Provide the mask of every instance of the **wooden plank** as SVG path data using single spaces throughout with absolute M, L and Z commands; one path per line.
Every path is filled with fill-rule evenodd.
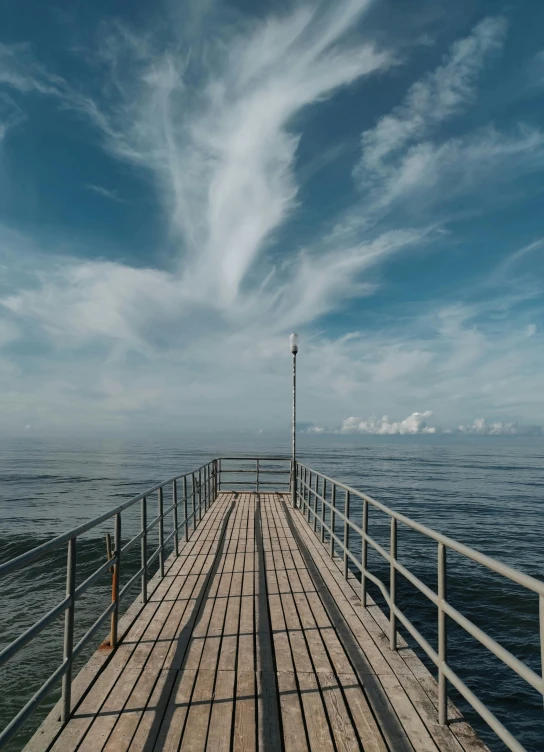
M 278 535 L 278 543 L 272 543 L 272 552 L 280 594 L 281 602 L 295 669 L 295 677 L 299 690 L 310 748 L 314 750 L 333 750 L 334 746 L 331 737 L 327 715 L 312 662 L 305 639 L 301 622 L 295 605 L 282 550 L 287 544 L 285 536 Z M 274 525 L 278 533 L 275 517 L 277 512 L 275 503 L 270 506 L 269 517 L 269 525 Z
M 308 743 L 308 739 L 305 728 L 299 694 L 294 672 L 290 671 L 279 671 L 277 675 L 282 720 L 283 738 L 286 752 L 307 752 L 309 748 Z
M 301 700 L 294 671 L 294 667 L 277 580 L 274 562 L 273 550 L 278 544 L 274 526 L 270 524 L 270 507 L 273 502 L 269 501 L 266 506 L 261 506 L 261 518 L 266 587 L 268 595 L 268 606 L 272 630 L 272 639 L 276 666 L 283 739 L 286 752 L 295 752 L 308 750 L 308 738 L 305 726 Z
M 235 670 L 219 670 L 217 673 L 206 749 L 210 752 L 228 752 L 231 748 L 232 720 L 234 713 L 234 696 Z
M 187 668 L 187 661 L 184 667 L 184 659 L 190 640 L 194 643 L 195 629 L 184 640 L 185 644 L 179 652 L 178 660 L 174 662 L 181 670 L 178 675 L 176 688 L 166 709 L 156 744 L 157 749 L 177 750 L 182 742 L 186 725 L 188 725 L 188 733 L 186 743 L 190 747 L 194 742 L 195 732 L 202 729 L 203 724 L 207 722 L 209 711 L 195 714 L 195 710 L 190 714 L 191 703 L 194 697 L 204 696 L 208 690 L 211 698 L 213 691 L 213 676 L 211 690 L 198 669 L 199 663 L 195 663 L 196 668 Z M 238 510 L 229 519 L 226 534 L 228 540 L 224 542 L 223 551 L 229 551 L 233 533 L 236 529 Z M 200 629 L 206 626 L 206 607 L 202 616 L 199 621 Z M 223 552 L 223 561 L 218 570 L 228 561 L 227 555 Z M 218 571 L 215 576 L 221 578 L 222 572 Z M 215 673 L 208 671 L 208 678 Z M 189 725 L 189 714 L 192 719 Z M 211 609 L 207 612 L 211 615 Z M 204 744 L 206 738 L 204 733 Z
M 180 740 L 183 734 L 197 672 L 196 670 L 184 669 L 178 673 L 174 691 L 169 702 L 161 724 L 156 742 L 155 749 L 165 752 L 177 752 L 180 748 Z
M 264 548 L 263 527 L 261 516 L 261 503 L 264 495 L 257 499 L 255 508 L 254 529 L 255 580 L 254 585 L 255 595 L 254 604 L 256 639 L 257 689 L 258 699 L 257 720 L 258 747 L 262 750 L 270 750 L 281 749 L 282 741 L 278 687 L 275 668 L 275 658 L 272 645 L 271 623 L 266 582 L 266 564 Z
M 337 747 L 350 747 L 358 743 L 356 737 L 351 734 L 350 730 L 352 722 L 347 706 L 353 706 L 356 711 L 356 726 L 362 746 L 385 750 L 385 743 L 361 687 L 358 683 L 345 651 L 316 591 L 315 586 L 302 559 L 295 564 L 295 553 L 299 554 L 298 546 L 294 549 L 290 542 L 289 547 L 284 549 L 283 554 L 287 569 L 290 573 L 290 581 L 298 591 L 294 597 L 320 684 Z M 285 525 L 286 520 L 282 509 L 277 509 L 276 513 Z M 344 691 L 344 684 L 349 690 L 351 705 Z M 293 540 L 290 531 L 286 535 L 286 540 Z
M 303 573 L 307 573 L 305 566 L 295 567 L 292 554 L 294 541 L 289 531 L 285 539 L 289 545 L 284 547 L 282 553 L 285 565 L 302 628 L 317 676 L 337 750 L 359 750 L 359 738 L 353 726 L 341 686 L 346 679 L 340 680 L 335 673 L 336 667 L 327 650 L 323 639 L 322 630 L 334 632 L 332 625 L 323 608 L 321 608 L 319 626 L 307 599 L 308 589 L 302 585 Z M 368 706 L 366 706 L 366 722 L 362 727 L 364 735 L 360 738 L 363 746 L 367 746 L 372 742 L 377 746 L 376 740 L 381 740 L 381 736 Z M 342 650 L 340 666 L 351 673 L 349 679 L 352 688 L 358 687 L 360 698 L 360 705 L 366 704 L 365 698 L 348 661 Z M 276 508 L 276 523 L 284 517 L 282 509 Z M 315 588 L 312 583 L 312 590 L 315 596 Z
M 234 752 L 255 752 L 257 743 L 257 732 L 255 720 L 256 688 L 256 678 L 254 670 L 248 671 L 240 670 L 239 667 L 236 677 L 236 695 L 235 716 L 234 735 L 232 748 Z
M 153 750 L 163 717 L 176 677 L 176 671 L 166 669 L 161 671 L 150 698 L 143 713 L 142 713 L 139 724 L 130 745 L 130 749 L 137 750 L 143 752 L 150 752 Z
M 205 750 L 209 722 L 214 694 L 216 670 L 223 624 L 226 610 L 226 597 L 230 583 L 231 573 L 223 572 L 227 561 L 226 554 L 233 539 L 238 539 L 241 508 L 236 508 L 230 519 L 226 533 L 228 537 L 223 544 L 221 558 L 216 561 L 216 570 L 200 615 L 195 624 L 189 642 L 186 659 L 182 664 L 184 668 L 197 670 L 195 682 L 184 729 L 180 735 L 181 749 L 195 751 Z M 213 630 L 220 632 L 217 640 Z

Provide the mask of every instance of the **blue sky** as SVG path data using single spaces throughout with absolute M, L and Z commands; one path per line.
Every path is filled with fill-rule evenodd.
M 290 376 L 289 331 L 299 331 L 299 415 L 303 426 L 354 433 L 416 433 L 432 429 L 484 433 L 521 432 L 544 423 L 543 356 L 544 148 L 544 3 L 471 0 L 338 0 L 334 2 L 202 1 L 55 3 L 3 0 L 0 33 L 0 403 L 3 432 L 212 430 L 282 431 L 289 423 Z

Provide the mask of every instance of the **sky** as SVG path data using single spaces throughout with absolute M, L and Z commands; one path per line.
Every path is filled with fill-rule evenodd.
M 149 432 L 282 431 L 289 427 L 291 390 L 290 331 L 299 332 L 298 411 L 300 430 L 312 433 L 417 433 L 541 434 L 544 423 L 544 299 L 544 4 L 537 0 L 333 0 L 161 0 L 157 2 L 0 0 L 0 433 L 121 432 L 139 437 Z

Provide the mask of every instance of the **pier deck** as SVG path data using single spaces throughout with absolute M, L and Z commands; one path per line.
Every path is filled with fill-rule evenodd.
M 488 750 L 450 702 L 450 726 L 437 724 L 437 684 L 428 671 L 399 636 L 399 651 L 389 650 L 386 618 L 374 604 L 363 610 L 354 586 L 344 579 L 337 562 L 333 561 L 285 494 L 221 493 L 179 555 L 168 560 L 169 568 L 144 607 L 139 608 L 109 662 L 99 652 L 75 682 L 90 684 L 88 691 L 76 690 L 82 698 L 68 723 L 51 736 L 52 716 L 27 745 L 27 750 L 66 752 L 181 750 L 257 750 L 401 752 L 481 752 Z

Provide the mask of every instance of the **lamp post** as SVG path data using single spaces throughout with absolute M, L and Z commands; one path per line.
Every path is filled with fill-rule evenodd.
M 298 350 L 298 334 L 292 333 L 290 336 L 290 344 L 292 356 L 292 388 L 293 392 L 292 401 L 292 459 L 291 482 L 292 504 L 294 509 L 296 506 L 296 357 Z

